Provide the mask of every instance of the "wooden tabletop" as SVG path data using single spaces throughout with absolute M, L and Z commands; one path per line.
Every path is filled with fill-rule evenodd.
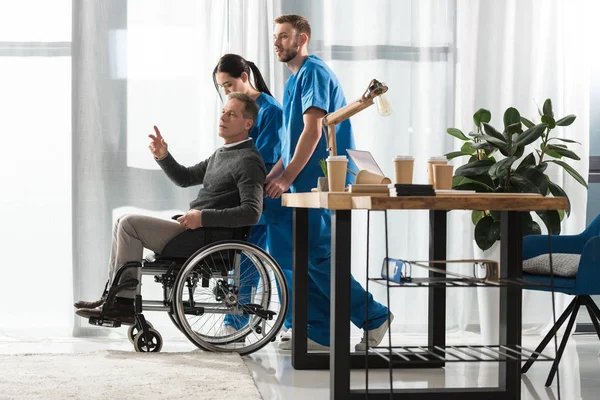
M 303 193 L 284 194 L 282 198 L 282 206 L 297 208 L 324 208 L 334 210 L 365 209 L 374 210 L 409 209 L 438 210 L 482 210 L 527 211 L 558 210 L 567 208 L 567 199 L 562 197 L 544 197 L 540 195 L 498 193 L 500 194 L 471 194 L 467 195 L 446 193 L 439 196 L 420 196 L 390 197 L 383 193 L 366 194 L 362 193 L 329 192 Z

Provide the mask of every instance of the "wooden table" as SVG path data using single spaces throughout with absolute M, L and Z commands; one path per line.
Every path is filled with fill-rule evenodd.
M 350 390 L 350 368 L 364 368 L 367 357 L 361 353 L 350 353 L 350 302 L 346 299 L 350 299 L 351 231 L 351 210 L 430 210 L 430 243 L 429 260 L 446 260 L 447 212 L 451 210 L 490 210 L 501 211 L 501 252 L 500 275 L 502 279 L 518 280 L 522 274 L 522 231 L 521 216 L 522 212 L 567 209 L 566 198 L 557 198 L 514 194 L 474 194 L 470 195 L 447 193 L 433 197 L 388 197 L 384 194 L 367 195 L 363 193 L 299 193 L 283 195 L 282 205 L 294 208 L 293 328 L 292 343 L 292 364 L 295 369 L 330 369 L 330 398 L 335 399 L 365 399 L 365 390 Z M 331 240 L 331 298 L 337 300 L 331 302 L 331 340 L 330 353 L 307 353 L 307 331 L 308 243 L 308 212 L 310 208 L 332 209 Z M 499 386 L 494 388 L 424 389 L 394 389 L 394 398 L 405 399 L 459 399 L 463 400 L 496 399 L 519 400 L 521 395 L 521 362 L 508 360 L 499 365 Z M 500 345 L 521 346 L 521 322 L 522 288 L 518 286 L 500 286 Z M 428 287 L 429 296 L 428 317 L 428 346 L 445 348 L 446 312 L 446 287 Z M 403 365 L 408 368 L 439 368 L 445 365 L 444 361 L 423 362 L 417 357 L 408 364 Z M 368 356 L 368 368 L 388 368 L 389 363 L 375 354 Z M 369 399 L 390 399 L 389 390 L 369 390 Z M 443 275 L 431 272 L 430 277 L 438 277 Z M 436 268 L 445 268 L 445 264 L 437 264 Z

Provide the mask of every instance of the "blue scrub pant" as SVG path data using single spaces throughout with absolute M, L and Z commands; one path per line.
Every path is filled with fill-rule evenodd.
M 292 256 L 293 252 L 292 243 L 292 220 L 285 220 L 278 223 L 271 223 L 253 226 L 249 242 L 267 251 L 281 267 L 286 281 L 288 285 L 289 298 L 284 325 L 290 329 L 292 320 L 291 313 L 292 308 L 291 295 L 292 267 Z M 238 295 L 239 302 L 242 304 L 251 302 L 251 296 L 252 288 L 258 285 L 259 276 L 254 267 L 250 268 L 250 264 L 246 261 L 242 260 L 240 271 L 240 279 L 243 283 Z M 239 316 L 227 315 L 224 321 L 224 325 L 231 325 L 236 329 L 240 329 L 248 323 L 249 317 L 248 315 Z
M 317 209 L 309 209 L 309 218 L 308 234 L 309 246 L 309 259 L 308 272 L 309 276 L 308 293 L 308 337 L 314 341 L 326 346 L 330 344 L 331 258 L 331 214 L 329 210 Z M 368 303 L 365 305 L 365 290 L 351 275 L 351 322 L 360 329 L 373 329 L 377 328 L 387 321 L 388 309 L 380 303 L 375 301 L 369 292 L 368 297 Z M 365 324 L 365 310 L 368 306 L 369 321 Z

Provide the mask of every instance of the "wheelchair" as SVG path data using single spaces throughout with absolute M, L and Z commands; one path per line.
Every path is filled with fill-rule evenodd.
M 118 293 L 123 290 L 135 288 L 136 294 L 134 299 L 135 323 L 129 327 L 128 337 L 137 352 L 160 352 L 163 340 L 160 334 L 144 316 L 145 311 L 166 311 L 174 325 L 195 345 L 202 350 L 217 352 L 235 352 L 246 355 L 258 350 L 274 340 L 284 322 L 288 304 L 288 290 L 283 272 L 275 260 L 263 250 L 247 241 L 251 227 L 238 228 L 202 228 L 181 232 L 167 244 L 160 254 L 151 254 L 140 262 L 129 262 L 119 268 L 110 288 L 104 287 L 105 304 L 114 304 Z M 142 275 L 153 275 L 155 282 L 162 285 L 163 298 L 159 300 L 143 299 L 141 293 L 141 279 Z M 98 318 L 89 318 L 90 323 L 97 326 L 120 327 L 121 322 L 105 318 L 102 312 Z M 137 279 L 129 278 L 121 279 L 125 270 L 134 268 Z

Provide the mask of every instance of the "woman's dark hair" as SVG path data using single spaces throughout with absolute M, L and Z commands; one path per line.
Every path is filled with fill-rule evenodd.
M 226 73 L 234 78 L 240 78 L 243 72 L 246 72 L 249 78 L 252 76 L 255 84 L 255 89 L 266 94 L 272 96 L 258 68 L 253 62 L 245 60 L 243 57 L 235 54 L 227 54 L 222 56 L 213 71 L 213 81 L 217 92 L 219 86 L 216 79 L 216 73 L 221 72 Z M 220 91 L 219 94 L 221 96 Z

